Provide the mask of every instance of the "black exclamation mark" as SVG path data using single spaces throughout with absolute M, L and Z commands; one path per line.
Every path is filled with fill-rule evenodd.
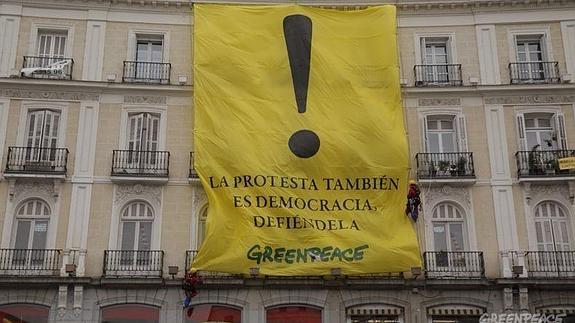
M 283 23 L 284 32 L 287 48 L 296 101 L 299 113 L 305 113 L 306 110 L 310 68 L 312 29 L 312 24 L 311 19 L 303 15 L 291 15 L 284 18 Z M 314 156 L 320 148 L 320 140 L 316 133 L 310 130 L 303 129 L 292 134 L 289 140 L 288 145 L 293 154 L 301 158 L 308 158 Z

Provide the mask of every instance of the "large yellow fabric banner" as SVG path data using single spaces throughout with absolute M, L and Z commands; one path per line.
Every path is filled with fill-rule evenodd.
M 408 173 L 408 150 L 401 105 L 396 38 L 395 6 L 381 6 L 355 11 L 342 11 L 289 5 L 275 6 L 245 6 L 196 4 L 194 8 L 195 166 L 209 201 L 205 238 L 191 269 L 248 274 L 251 268 L 258 268 L 261 275 L 329 275 L 336 267 L 345 275 L 409 271 L 412 266 L 422 266 L 416 235 L 412 225 L 405 213 Z

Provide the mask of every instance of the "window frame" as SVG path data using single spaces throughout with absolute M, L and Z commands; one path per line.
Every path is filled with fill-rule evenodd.
M 136 61 L 138 37 L 147 36 L 162 38 L 162 63 L 170 63 L 170 30 L 154 29 L 130 29 L 128 32 L 128 44 L 127 49 L 126 60 L 131 61 Z
M 27 220 L 32 221 L 29 229 L 28 244 L 28 249 L 32 249 L 34 227 L 37 220 L 44 221 L 48 221 L 46 233 L 46 239 L 44 249 L 51 249 L 55 235 L 54 213 L 53 208 L 45 199 L 38 197 L 34 197 L 30 198 L 27 198 L 17 203 L 13 213 L 13 219 L 10 240 L 10 248 L 16 249 L 16 240 L 18 228 L 20 220 L 26 221 Z M 40 216 L 34 215 L 18 215 L 18 212 L 29 203 L 39 201 L 48 208 L 49 214 Z
M 151 204 L 146 201 L 142 200 L 131 200 L 123 206 L 123 207 L 120 211 L 120 222 L 118 234 L 119 234 L 118 241 L 118 250 L 129 250 L 127 249 L 122 249 L 123 241 L 124 224 L 127 222 L 136 223 L 134 230 L 134 234 L 133 249 L 131 249 L 135 251 L 140 250 L 152 250 L 152 243 L 155 231 L 154 225 L 155 223 L 155 211 Z M 139 237 L 141 225 L 142 222 L 151 222 L 150 237 L 150 249 L 140 249 L 140 242 Z M 124 216 L 129 208 L 137 204 L 141 204 L 148 208 L 152 214 L 151 218 L 147 218 L 140 214 L 133 218 L 128 217 Z
M 519 62 L 517 58 L 518 49 L 517 46 L 517 37 L 540 36 L 542 55 L 542 62 L 554 61 L 553 56 L 552 48 L 550 42 L 550 28 L 551 27 L 547 26 L 539 28 L 531 29 L 532 28 L 526 29 L 507 29 L 508 38 L 509 58 L 509 63 Z
M 165 151 L 166 139 L 167 117 L 167 105 L 150 106 L 136 105 L 123 105 L 120 120 L 120 131 L 118 147 L 122 150 L 129 150 L 128 144 L 129 138 L 128 126 L 130 115 L 141 113 L 150 113 L 159 115 L 158 144 L 157 151 Z
M 514 114 L 515 118 L 515 133 L 518 151 L 529 151 L 532 149 L 527 146 L 527 136 L 525 120 L 525 114 L 552 114 L 551 120 L 551 124 L 557 136 L 557 150 L 565 150 L 569 148 L 569 146 L 565 115 L 560 106 L 532 106 L 528 107 L 517 107 Z
M 434 38 L 436 39 L 443 38 L 447 39 L 446 43 L 447 55 L 447 64 L 454 64 L 458 61 L 457 57 L 456 43 L 455 32 L 431 32 L 427 33 L 414 33 L 415 49 L 415 65 L 424 65 L 423 51 L 422 44 L 424 44 L 424 39 L 430 39 Z
M 454 109 L 421 109 L 418 111 L 420 128 L 420 136 L 421 142 L 420 147 L 420 151 L 427 153 L 431 153 L 429 146 L 428 137 L 429 131 L 427 122 L 429 117 L 440 116 L 452 116 L 454 121 L 453 123 L 455 134 L 456 153 L 469 152 L 469 144 L 468 142 L 466 118 L 462 108 L 458 108 Z
M 436 204 L 433 208 L 430 223 L 431 221 L 431 240 L 432 242 L 430 251 L 445 251 L 449 252 L 454 251 L 470 251 L 469 244 L 469 231 L 467 223 L 466 215 L 463 209 L 458 205 L 452 202 L 448 201 L 443 201 Z M 448 234 L 450 231 L 450 224 L 454 224 L 456 223 L 461 223 L 463 244 L 464 244 L 463 249 L 459 250 L 453 250 L 450 243 Z M 435 244 L 435 232 L 434 230 L 436 222 L 437 223 L 447 224 L 444 226 L 447 249 L 449 250 L 439 250 Z M 442 206 L 452 207 L 455 211 L 459 211 L 461 216 L 461 220 L 459 221 L 455 219 L 443 219 L 434 217 L 437 209 Z
M 64 32 L 66 33 L 66 41 L 64 53 L 64 58 L 73 58 L 74 29 L 74 24 L 50 24 L 38 23 L 32 22 L 31 30 L 30 35 L 28 47 L 28 56 L 37 56 L 37 45 L 39 40 L 38 37 L 41 30 Z
M 27 127 L 29 118 L 31 112 L 44 109 L 56 111 L 60 113 L 56 148 L 61 148 L 66 147 L 65 143 L 67 126 L 68 112 L 68 103 L 44 102 L 36 102 L 24 101 L 21 106 L 20 113 L 19 123 L 17 132 L 16 145 L 22 147 L 26 147 L 27 143 L 28 131 Z

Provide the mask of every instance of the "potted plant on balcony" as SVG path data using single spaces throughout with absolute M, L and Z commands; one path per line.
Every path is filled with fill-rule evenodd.
M 543 174 L 543 170 L 542 166 L 540 153 L 537 149 L 541 146 L 539 144 L 534 146 L 531 150 L 528 155 L 528 169 L 527 171 L 529 175 L 539 175 Z
M 451 176 L 457 176 L 458 174 L 458 168 L 457 170 L 458 166 L 455 164 L 450 164 L 449 168 L 449 172 Z
M 465 176 L 466 174 L 466 170 L 467 160 L 465 157 L 461 156 L 458 160 L 457 165 L 457 172 L 458 176 Z
M 558 161 L 554 158 L 550 159 L 545 162 L 545 174 L 548 175 L 552 175 L 556 173 L 559 168 Z
M 448 169 L 450 165 L 448 161 L 442 160 L 438 162 L 438 164 L 439 174 L 437 175 L 444 176 L 449 174 Z

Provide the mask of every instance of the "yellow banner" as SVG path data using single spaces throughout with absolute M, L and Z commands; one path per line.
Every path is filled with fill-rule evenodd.
M 353 274 L 409 271 L 412 266 L 422 266 L 415 230 L 405 213 L 408 173 L 408 150 L 401 105 L 396 38 L 395 6 L 381 6 L 355 11 L 330 10 L 292 5 L 280 6 L 244 6 L 196 4 L 194 8 L 195 166 L 209 201 L 205 238 L 191 269 L 248 274 L 252 267 L 267 275 L 327 275 L 336 267 L 344 274 Z
M 563 158 L 559 158 L 558 160 L 559 164 L 559 168 L 560 170 L 575 169 L 575 157 L 567 157 Z

